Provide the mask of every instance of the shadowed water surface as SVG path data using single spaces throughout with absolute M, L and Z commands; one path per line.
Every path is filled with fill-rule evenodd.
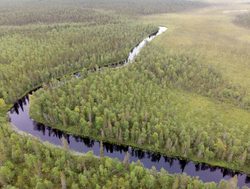
M 231 178 L 235 175 L 239 176 L 238 177 L 238 185 L 242 186 L 246 185 L 250 187 L 250 179 L 247 175 L 239 173 L 234 172 L 228 169 L 211 166 L 201 163 L 195 163 L 191 161 L 181 160 L 174 158 L 163 156 L 158 153 L 154 153 L 134 148 L 127 146 L 117 145 L 104 142 L 103 145 L 104 155 L 113 158 L 117 158 L 123 160 L 128 151 L 130 155 L 130 161 L 135 161 L 140 160 L 143 165 L 147 168 L 151 168 L 153 165 L 158 171 L 162 168 L 166 169 L 170 173 L 181 173 L 185 172 L 188 176 L 199 176 L 200 179 L 205 182 L 209 182 L 213 181 L 218 183 L 223 179 L 227 180 Z M 85 138 L 66 134 L 61 131 L 52 128 L 36 122 L 29 117 L 29 96 L 27 95 L 16 103 L 9 113 L 10 121 L 14 125 L 20 130 L 30 134 L 44 141 L 57 145 L 62 145 L 62 137 L 66 138 L 70 149 L 78 152 L 85 153 L 89 151 L 93 151 L 96 156 L 99 156 L 101 148 L 100 142 L 89 138 Z

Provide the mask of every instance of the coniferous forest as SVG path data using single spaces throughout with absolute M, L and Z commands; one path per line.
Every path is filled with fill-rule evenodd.
M 120 189 L 124 188 L 139 189 L 163 188 L 184 189 L 233 189 L 250 187 L 250 67 L 249 2 L 201 0 L 87 0 L 0 0 L 0 188 L 9 189 L 27 189 L 31 188 L 42 189 L 81 189 Z M 88 138 L 113 145 L 118 145 L 158 154 L 196 165 L 194 173 L 198 172 L 198 165 L 202 164 L 203 169 L 210 169 L 209 182 L 191 174 L 185 168 L 180 172 L 169 173 L 167 169 L 153 167 L 148 169 L 139 161 L 132 161 L 128 152 L 123 158 L 123 162 L 114 157 L 97 156 L 92 152 L 82 153 L 71 150 L 69 141 L 64 138 L 68 134 L 74 136 Z M 62 133 L 60 146 L 33 136 L 33 131 L 37 131 L 36 123 L 43 124 Z M 27 122 L 19 111 L 28 112 L 29 121 L 34 123 L 34 128 L 25 128 Z M 215 180 L 217 168 L 226 170 L 221 181 Z M 129 56 L 136 48 L 141 48 L 133 60 L 127 62 Z M 18 117 L 20 127 L 15 125 L 11 116 L 15 110 Z M 29 105 L 22 101 L 22 97 L 29 95 Z M 166 31 L 159 33 L 160 27 L 164 27 Z M 149 39 L 141 46 L 144 39 Z
M 178 55 L 178 57 L 166 56 L 159 53 L 160 49 L 154 49 L 153 44 L 144 51 L 147 55 L 147 60 L 145 60 L 143 54 L 137 60 L 135 64 L 119 70 L 113 70 L 107 69 L 99 73 L 94 73 L 86 74 L 85 78 L 81 79 L 72 78 L 61 85 L 61 81 L 54 81 L 32 96 L 31 101 L 31 115 L 34 119 L 67 131 L 77 134 L 96 137 L 100 136 L 105 140 L 123 144 L 129 143 L 137 147 L 143 147 L 164 153 L 174 155 L 178 155 L 186 157 L 192 157 L 205 161 L 224 161 L 230 166 L 231 162 L 236 167 L 242 169 L 249 170 L 250 163 L 247 158 L 250 154 L 250 144 L 248 140 L 249 127 L 235 127 L 234 120 L 229 119 L 225 122 L 222 115 L 215 115 L 219 108 L 207 111 L 213 116 L 213 120 L 209 122 L 202 120 L 192 120 L 193 114 L 203 114 L 198 112 L 190 112 L 190 115 L 183 116 L 185 111 L 188 111 L 188 99 L 184 97 L 176 98 L 179 92 L 172 88 L 175 85 L 188 91 L 184 86 L 189 86 L 193 90 L 198 92 L 205 96 L 213 96 L 222 101 L 229 101 L 233 103 L 238 103 L 237 98 L 234 98 L 234 93 L 241 94 L 234 87 L 224 81 L 216 71 L 198 65 L 195 60 L 188 57 Z M 229 95 L 222 93 L 217 93 L 219 84 Z M 200 73 L 194 75 L 195 71 Z

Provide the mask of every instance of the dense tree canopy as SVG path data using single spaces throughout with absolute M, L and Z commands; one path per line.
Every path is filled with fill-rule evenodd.
M 206 6 L 207 4 L 195 1 L 181 0 L 136 0 L 138 1 L 130 0 L 75 0 L 74 4 L 67 0 L 52 0 L 54 1 L 47 0 L 39 1 L 23 0 L 11 1 L 1 0 L 0 5 L 0 25 L 21 25 L 38 23 L 42 23 L 83 22 L 87 21 L 91 22 L 96 21 L 107 21 L 111 17 L 104 12 L 109 12 L 111 11 L 117 14 L 138 16 L 143 15 L 158 13 L 166 13 L 183 11 Z
M 0 152 L 0 188 L 24 188 L 22 189 L 34 188 L 54 189 L 55 188 L 70 188 L 74 189 L 87 188 L 101 188 L 105 189 L 116 188 L 136 189 L 141 188 L 145 189 L 160 188 L 164 189 L 171 188 L 181 188 L 186 189 L 190 188 L 225 189 L 230 186 L 232 181 L 228 182 L 223 181 L 219 184 L 211 183 L 204 184 L 199 180 L 195 178 L 191 178 L 185 175 L 170 175 L 164 170 L 157 172 L 154 168 L 150 170 L 144 169 L 139 162 L 127 165 L 117 160 L 113 160 L 108 158 L 103 158 L 99 159 L 95 157 L 90 153 L 81 156 L 71 155 L 68 151 L 45 145 L 29 137 L 21 137 L 6 127 L 10 127 L 1 123 L 0 132 Z
M 68 0 L 44 0 L 40 1 L 28 0 L 0 0 L 0 188 L 75 188 L 133 188 L 146 188 L 221 189 L 236 188 L 237 179 L 233 178 L 230 182 L 212 183 L 203 184 L 198 178 L 191 178 L 185 175 L 170 175 L 164 170 L 158 172 L 154 169 L 146 170 L 139 162 L 128 165 L 127 157 L 121 162 L 107 158 L 96 158 L 90 153 L 83 155 L 76 154 L 41 143 L 33 138 L 13 131 L 6 119 L 6 113 L 10 104 L 32 89 L 43 84 L 44 88 L 31 97 L 31 115 L 37 120 L 70 132 L 114 142 L 133 145 L 170 155 L 175 155 L 200 161 L 221 163 L 225 166 L 250 172 L 250 163 L 249 122 L 230 119 L 226 122 L 219 109 L 212 109 L 207 105 L 208 110 L 204 112 L 190 105 L 192 100 L 188 94 L 194 93 L 249 110 L 250 98 L 243 89 L 224 80 L 221 75 L 212 68 L 200 65 L 193 56 L 182 55 L 170 56 L 155 46 L 146 49 L 134 64 L 122 69 L 111 70 L 106 68 L 100 72 L 92 73 L 88 71 L 124 60 L 135 45 L 158 28 L 154 25 L 147 25 L 135 20 L 142 16 L 157 13 L 164 13 L 184 11 L 205 6 L 206 4 L 195 1 L 183 0 L 77 0 L 73 2 Z M 82 78 L 78 79 L 68 76 L 80 70 Z M 61 82 L 54 79 L 61 78 Z
M 213 70 L 196 64 L 194 60 L 184 56 L 171 57 L 165 54 L 159 54 L 160 50 L 151 45 L 149 49 L 143 52 L 138 60 L 132 65 L 116 70 L 112 70 L 108 69 L 97 73 L 90 73 L 79 79 L 71 78 L 67 78 L 67 82 L 62 85 L 62 81 L 54 81 L 44 89 L 36 92 L 31 101 L 31 115 L 37 120 L 53 126 L 57 126 L 57 128 L 86 136 L 99 137 L 102 135 L 103 140 L 113 141 L 124 144 L 131 144 L 139 147 L 153 149 L 160 152 L 173 155 L 179 155 L 183 157 L 193 157 L 199 160 L 233 162 L 236 167 L 249 171 L 250 159 L 250 145 L 248 137 L 250 130 L 249 123 L 237 123 L 232 119 L 224 122 L 224 115 L 217 114 L 219 109 L 209 109 L 205 112 L 194 111 L 193 107 L 189 107 L 188 98 L 181 96 L 173 86 L 176 86 L 183 90 L 196 91 L 205 95 L 218 97 L 218 99 L 226 99 L 234 101 L 233 96 L 224 96 L 220 93 L 217 94 L 218 88 L 231 86 L 224 82 L 220 76 Z M 203 115 L 212 116 L 207 120 L 203 120 Z
M 131 49 L 140 41 L 151 33 L 157 31 L 156 27 L 140 24 L 133 21 L 126 21 L 116 20 L 118 21 L 113 23 L 99 24 L 68 24 L 44 26 L 26 26 L 18 29 L 13 28 L 0 38 L 0 98 L 4 98 L 6 102 L 12 102 L 29 90 L 44 82 L 52 78 L 60 77 L 66 74 L 85 68 L 92 68 L 117 62 L 122 61 L 126 59 Z

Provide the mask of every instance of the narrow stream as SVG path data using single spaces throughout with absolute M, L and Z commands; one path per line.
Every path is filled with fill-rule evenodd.
M 238 173 L 227 169 L 209 165 L 202 163 L 196 163 L 191 161 L 181 160 L 180 159 L 163 156 L 158 153 L 154 153 L 134 148 L 128 146 L 116 145 L 108 143 L 103 143 L 104 155 L 112 158 L 116 158 L 123 160 L 128 151 L 130 155 L 130 161 L 135 161 L 140 160 L 143 165 L 147 168 L 151 168 L 153 165 L 159 171 L 162 167 L 172 174 L 177 173 L 185 173 L 190 176 L 198 176 L 203 182 L 219 182 L 223 179 L 227 180 L 236 175 L 238 176 L 238 186 L 241 187 L 245 185 L 250 187 L 250 178 L 245 174 Z M 63 137 L 67 139 L 69 148 L 77 152 L 85 153 L 91 150 L 97 156 L 99 157 L 101 148 L 100 142 L 89 138 L 85 138 L 66 134 L 63 132 L 32 120 L 29 115 L 29 94 L 16 102 L 13 107 L 8 113 L 11 123 L 19 130 L 30 134 L 38 138 L 42 141 L 46 141 L 55 145 L 62 145 L 62 139 Z M 168 29 L 164 27 L 159 27 L 159 30 L 145 39 L 132 50 L 129 55 L 127 60 L 122 64 L 125 65 L 131 63 L 145 45 L 159 35 Z

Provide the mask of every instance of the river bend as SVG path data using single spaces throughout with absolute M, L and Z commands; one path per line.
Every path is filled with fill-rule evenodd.
M 67 134 L 61 131 L 39 123 L 31 119 L 29 115 L 29 95 L 33 92 L 31 92 L 17 101 L 8 113 L 12 125 L 18 130 L 29 134 L 39 139 L 39 140 L 48 142 L 55 145 L 62 146 L 62 138 L 66 138 L 70 149 L 77 152 L 84 153 L 91 151 L 97 156 L 100 156 L 100 149 L 104 149 L 104 156 L 107 156 L 111 158 L 116 158 L 123 160 L 126 154 L 130 153 L 130 161 L 136 161 L 140 160 L 143 165 L 147 168 L 151 168 L 153 165 L 159 171 L 162 167 L 172 174 L 179 173 L 185 173 L 190 176 L 198 176 L 203 182 L 214 182 L 219 183 L 223 179 L 227 180 L 236 175 L 238 176 L 238 186 L 241 187 L 245 185 L 250 187 L 250 178 L 245 174 L 235 172 L 231 170 L 202 163 L 196 163 L 191 161 L 183 160 L 177 158 L 162 156 L 162 154 L 145 151 L 128 146 L 117 145 L 104 142 L 102 148 L 100 142 L 89 138 L 85 138 Z M 168 29 L 164 27 L 159 27 L 159 31 L 152 34 L 136 46 L 129 54 L 128 58 L 117 66 L 125 66 L 132 62 L 144 46 L 158 36 L 165 32 Z M 80 77 L 80 73 L 76 73 L 75 76 Z

